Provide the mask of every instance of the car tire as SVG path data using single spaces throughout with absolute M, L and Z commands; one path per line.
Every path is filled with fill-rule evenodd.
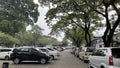
M 11 58 L 9 56 L 5 56 L 5 60 L 9 60 Z
M 99 67 L 102 68 L 106 68 L 103 66 Z
M 16 59 L 13 59 L 14 64 L 19 64 L 21 62 L 19 58 L 14 58 Z
M 87 60 L 83 60 L 85 64 L 86 62 L 87 64 Z
M 46 64 L 47 62 L 48 61 L 44 58 L 41 58 L 40 63 L 42 64 Z
M 89 68 L 93 68 L 91 65 Z
M 88 68 L 93 68 L 90 63 Z
M 52 61 L 53 60 L 55 59 L 53 55 L 50 56 Z

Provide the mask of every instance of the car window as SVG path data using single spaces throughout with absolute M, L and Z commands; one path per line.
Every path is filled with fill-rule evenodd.
M 27 48 L 21 48 L 20 51 L 23 52 L 29 52 L 29 49 Z
M 45 49 L 39 49 L 43 52 L 49 52 Z
M 120 58 L 120 48 L 115 48 L 111 49 L 112 51 L 112 56 L 115 58 Z
M 39 52 L 35 49 L 33 48 L 32 47 L 30 51 L 34 53 Z
M 11 51 L 11 49 L 0 49 L 0 52 L 7 52 Z
M 94 51 L 92 55 L 95 56 L 105 56 L 104 52 L 101 50 L 97 50 L 95 51 Z
M 92 54 L 92 56 L 97 56 L 97 51 L 94 51 Z
M 54 51 L 54 50 L 50 48 L 46 48 L 49 49 L 47 50 Z
M 90 48 L 87 48 L 86 52 L 93 52 L 94 49 Z
M 19 52 L 20 52 L 20 49 L 15 48 L 13 51 L 14 53 Z

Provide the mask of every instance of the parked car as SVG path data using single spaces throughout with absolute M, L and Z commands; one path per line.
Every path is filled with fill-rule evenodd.
M 79 57 L 80 48 L 76 47 L 75 54 L 76 57 Z
M 40 52 L 50 56 L 48 52 L 50 52 L 48 50 L 42 47 L 36 47 L 36 49 Z
M 93 53 L 89 58 L 89 68 L 120 68 L 120 48 L 115 48 L 109 47 L 111 48 L 103 48 L 95 49 L 97 50 L 93 52 Z
M 60 46 L 55 46 L 57 47 L 52 48 L 58 51 L 61 51 L 59 52 L 66 50 L 64 48 Z
M 12 54 L 11 55 L 11 60 L 15 63 L 13 64 L 18 64 L 23 61 L 38 61 L 42 64 L 43 64 L 47 63 L 50 59 L 50 56 L 47 55 L 38 51 L 37 49 L 33 48 L 16 48 L 18 49 L 14 49 Z
M 71 51 L 69 51 L 73 54 L 75 54 L 76 48 L 77 47 L 72 47 Z
M 90 47 L 82 47 L 80 52 L 79 53 L 79 59 L 83 60 L 84 62 L 88 62 L 90 60 L 88 59 L 89 57 L 92 53 L 94 49 Z
M 14 48 L 0 48 L 0 59 L 2 59 L 9 60 L 10 58 L 10 54 L 12 53 L 13 49 Z
M 46 49 L 46 50 L 50 56 L 52 60 L 54 59 L 58 59 L 60 56 L 60 52 L 54 49 L 50 48 L 46 47 L 48 48 L 44 47 L 46 48 L 41 48 L 42 50 L 45 49 Z

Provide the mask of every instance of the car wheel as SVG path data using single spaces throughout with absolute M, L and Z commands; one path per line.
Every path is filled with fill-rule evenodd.
M 106 68 L 103 66 L 99 67 L 102 68 Z
M 18 58 L 16 58 L 13 60 L 14 64 L 19 64 L 20 63 L 20 59 Z
M 5 56 L 5 60 L 9 60 L 10 59 L 9 56 Z
M 54 60 L 54 56 L 53 55 L 49 56 L 52 58 L 49 59 Z
M 89 68 L 93 68 L 91 65 Z
M 93 68 L 90 63 L 88 68 Z
M 87 64 L 87 60 L 83 60 L 85 64 L 86 62 Z
M 40 63 L 43 64 L 47 63 L 47 60 L 45 58 L 41 58 Z

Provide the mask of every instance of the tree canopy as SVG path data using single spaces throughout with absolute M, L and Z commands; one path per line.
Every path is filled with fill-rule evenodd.
M 0 9 L 0 13 L 1 17 L 0 15 L 0 21 L 4 20 L 2 19 L 9 20 L 11 21 L 12 20 L 18 20 L 26 23 L 27 24 L 32 24 L 36 22 L 38 18 L 39 15 L 38 10 L 38 5 L 33 2 L 33 0 L 0 0 L 0 5 L 1 5 Z
M 10 35 L 15 36 L 15 34 L 21 31 L 25 31 L 26 29 L 26 28 L 23 22 L 18 21 L 16 20 L 10 21 L 6 20 L 2 20 L 0 23 L 0 31 L 4 32 L 5 33 Z
M 118 26 L 119 26 L 120 20 L 120 9 L 119 11 L 120 7 L 119 8 L 120 4 L 120 1 L 118 0 L 93 0 L 95 1 L 87 0 L 44 0 L 46 1 L 42 0 L 39 0 L 40 3 L 45 6 L 52 6 L 53 8 L 49 10 L 46 16 L 47 16 L 46 21 L 47 19 L 48 24 L 53 25 L 55 24 L 51 24 L 50 20 L 55 20 L 56 18 L 56 21 L 62 20 L 63 17 L 67 15 L 73 14 L 73 13 L 76 15 L 72 15 L 73 17 L 72 23 L 79 25 L 81 28 L 81 24 L 85 25 L 85 29 L 87 30 L 83 30 L 87 33 L 85 33 L 86 35 L 88 33 L 88 35 L 87 35 L 86 36 L 86 37 L 88 36 L 89 37 L 89 33 L 90 25 L 94 23 L 96 25 L 101 24 L 105 25 L 106 28 L 104 33 L 103 37 L 102 37 L 106 48 L 107 47 L 111 46 L 112 39 L 115 31 Z M 104 24 L 103 23 L 100 22 L 104 19 L 105 19 Z M 79 24 L 75 22 L 76 20 L 79 21 Z M 77 20 L 76 18 L 77 15 Z M 87 40 L 89 40 L 88 38 Z M 102 26 L 100 25 L 99 26 Z
M 18 39 L 11 36 L 7 34 L 0 32 L 0 46 L 12 47 L 14 43 L 15 44 L 19 44 L 20 42 Z
M 4 35 L 5 33 L 5 36 L 3 36 L 2 36 L 1 40 L 3 37 L 6 38 L 6 34 L 7 34 L 8 37 L 13 38 L 18 38 L 17 41 L 19 38 L 20 42 L 25 38 L 21 38 L 21 37 L 25 37 L 24 35 L 28 36 L 26 35 L 28 35 L 29 37 L 29 39 L 27 38 L 27 40 L 31 39 L 30 37 L 31 37 L 33 36 L 27 34 L 24 32 L 26 32 L 26 26 L 30 25 L 34 25 L 35 22 L 36 24 L 39 14 L 38 9 L 38 5 L 33 2 L 33 0 L 0 0 L 0 30 Z M 10 45 L 17 44 L 15 39 L 12 39 L 12 41 L 7 41 L 9 44 L 9 42 L 13 43 Z M 5 42 L 4 44 L 6 45 L 6 40 L 2 40 Z M 23 44 L 25 43 L 21 43 L 19 44 Z M 21 35 L 20 32 L 22 32 L 22 33 Z M 2 42 L 1 44 L 3 44 Z M 24 33 L 26 34 L 24 34 L 23 33 Z

